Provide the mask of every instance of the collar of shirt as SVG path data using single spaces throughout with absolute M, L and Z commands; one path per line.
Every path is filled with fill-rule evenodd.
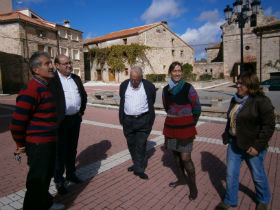
M 33 76 L 34 80 L 42 84 L 43 85 L 48 86 L 48 83 L 42 80 L 35 76 L 34 77 Z
M 131 81 L 129 81 L 129 86 L 134 90 L 139 90 L 141 87 L 143 83 L 142 81 L 140 82 L 137 88 L 134 88 L 132 85 Z
M 70 75 L 66 77 L 64 76 L 57 70 L 58 76 L 59 74 L 60 79 L 66 79 L 67 80 L 72 78 L 72 77 L 71 74 L 72 76 L 71 72 Z

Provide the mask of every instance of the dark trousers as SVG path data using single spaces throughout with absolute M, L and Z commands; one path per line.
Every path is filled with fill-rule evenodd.
M 151 131 L 150 120 L 150 118 L 148 114 L 138 118 L 128 117 L 130 116 L 125 116 L 123 123 L 123 131 L 126 138 L 128 147 L 134 166 L 134 172 L 139 173 L 143 173 L 146 167 L 147 163 L 146 147 L 147 139 Z
M 53 197 L 49 193 L 49 187 L 51 179 L 53 175 L 55 160 L 56 142 L 49 143 L 42 143 L 38 144 L 32 143 L 26 143 L 26 152 L 28 159 L 29 171 L 27 176 L 26 185 L 27 190 L 25 196 L 23 206 L 23 210 L 36 210 L 40 209 L 45 210 L 49 209 L 53 202 Z
M 77 115 L 70 116 L 66 116 L 65 118 L 60 125 L 58 129 L 57 143 L 56 156 L 56 162 L 54 176 L 54 180 L 56 184 L 60 184 L 64 182 L 64 179 L 63 174 L 66 169 L 66 178 L 69 178 L 74 175 L 76 169 L 75 165 L 79 135 L 81 122 L 82 120 L 81 116 L 77 114 Z

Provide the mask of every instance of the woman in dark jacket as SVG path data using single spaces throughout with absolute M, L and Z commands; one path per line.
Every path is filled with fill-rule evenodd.
M 201 112 L 201 108 L 197 92 L 191 84 L 184 82 L 183 77 L 182 65 L 178 62 L 174 62 L 170 65 L 168 74 L 171 76 L 169 83 L 163 90 L 162 98 L 164 107 L 167 113 L 167 116 L 165 120 L 163 133 L 165 136 L 165 144 L 167 148 L 173 151 L 173 155 L 176 163 L 178 180 L 169 184 L 169 186 L 175 188 L 176 186 L 185 184 L 185 172 L 186 170 L 189 180 L 189 186 L 190 190 L 189 199 L 192 200 L 196 199 L 198 192 L 195 177 L 195 168 L 191 157 L 191 153 L 193 145 L 193 141 L 197 133 L 195 127 Z
M 241 161 L 245 160 L 249 168 L 255 185 L 257 204 L 256 209 L 259 210 L 267 209 L 268 204 L 270 200 L 270 191 L 267 178 L 264 169 L 264 161 L 269 141 L 273 134 L 275 126 L 274 108 L 269 98 L 265 96 L 259 85 L 259 81 L 255 73 L 248 71 L 246 71 L 239 76 L 237 84 L 237 92 L 232 99 L 230 105 L 228 112 L 228 119 L 225 131 L 222 136 L 224 144 L 228 144 L 227 157 L 227 167 L 226 192 L 224 200 L 216 208 L 216 210 L 224 209 L 228 209 L 232 206 L 237 206 L 238 202 L 239 177 Z

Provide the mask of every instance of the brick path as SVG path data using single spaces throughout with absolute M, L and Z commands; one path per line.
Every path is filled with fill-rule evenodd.
M 157 115 L 153 131 L 149 138 L 148 151 L 149 157 L 148 166 L 146 171 L 150 179 L 146 181 L 134 176 L 132 172 L 127 172 L 127 168 L 132 164 L 118 119 L 118 111 L 104 108 L 99 108 L 88 106 L 82 124 L 77 157 L 77 173 L 85 180 L 82 184 L 69 186 L 69 193 L 62 197 L 57 195 L 56 199 L 66 205 L 68 209 L 78 210 L 97 209 L 184 209 L 190 210 L 195 209 L 202 210 L 213 209 L 219 202 L 225 191 L 225 166 L 226 147 L 222 144 L 220 136 L 225 126 L 221 123 L 207 122 L 200 121 L 198 128 L 198 136 L 194 144 L 194 149 L 192 156 L 196 167 L 199 196 L 195 201 L 188 201 L 188 195 L 189 191 L 187 186 L 180 186 L 175 189 L 168 188 L 168 183 L 176 179 L 174 162 L 171 153 L 162 147 L 163 137 L 161 133 L 163 125 L 164 117 Z M 8 126 L 15 103 L 15 96 L 0 96 L 0 137 L 1 141 L 0 152 L 1 156 L 0 163 L 0 210 L 20 209 L 23 201 L 26 175 L 28 169 L 25 155 L 20 165 L 15 161 L 12 154 L 15 146 L 12 140 Z M 275 130 L 265 161 L 265 166 L 268 176 L 272 194 L 272 199 L 269 209 L 280 210 L 280 181 L 278 177 L 280 172 L 279 162 L 280 154 L 280 132 Z M 241 168 L 239 199 L 239 206 L 233 209 L 247 210 L 255 209 L 254 194 L 254 187 L 247 167 L 244 163 Z M 56 191 L 52 184 L 50 190 L 54 195 Z

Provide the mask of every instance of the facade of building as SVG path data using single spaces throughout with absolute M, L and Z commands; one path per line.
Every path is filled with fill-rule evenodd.
M 251 5 L 252 1 L 250 0 L 243 0 L 243 5 L 248 4 L 249 8 L 249 18 L 243 29 L 243 58 L 244 66 L 251 69 L 256 72 L 262 82 L 263 81 L 270 78 L 270 73 L 280 71 L 280 21 L 273 18 L 275 17 L 266 17 L 261 8 L 257 15 L 252 15 Z M 209 68 L 212 72 L 215 78 L 220 72 L 224 72 L 224 76 L 227 78 L 233 77 L 235 81 L 237 75 L 240 73 L 241 53 L 241 44 L 240 29 L 238 24 L 235 20 L 237 15 L 233 15 L 230 22 L 226 22 L 221 26 L 222 32 L 222 42 L 206 48 L 207 56 L 207 63 L 196 63 L 194 69 L 195 73 L 209 73 Z
M 70 50 L 72 54 L 68 54 L 72 59 L 74 55 L 74 70 L 84 79 L 83 69 L 84 62 L 83 62 L 82 43 L 82 32 L 63 26 L 58 25 L 54 23 L 45 20 L 29 9 L 24 9 L 20 10 L 0 14 L 0 92 L 5 93 L 9 93 L 16 92 L 32 77 L 28 65 L 29 59 L 34 52 L 39 50 L 47 52 L 53 60 L 58 54 L 63 54 L 64 52 L 60 51 L 63 47 Z M 73 40 L 69 37 L 62 39 L 60 36 L 60 31 L 65 28 L 72 33 L 75 33 L 77 38 Z M 78 53 L 74 50 L 79 50 L 79 53 Z
M 194 64 L 194 50 L 185 42 L 168 28 L 166 21 L 156 23 L 137 27 L 115 32 L 109 33 L 109 34 L 84 41 L 84 50 L 85 52 L 94 47 L 102 48 L 114 45 L 129 45 L 133 43 L 141 44 L 150 47 L 150 49 L 146 50 L 146 60 L 138 59 L 136 65 L 141 66 L 144 72 L 144 77 L 148 74 L 168 74 L 168 66 L 174 61 L 178 61 L 184 63 Z M 130 67 L 128 63 L 125 64 L 125 69 L 121 69 L 118 71 L 111 70 L 110 66 L 106 62 L 102 69 L 95 59 L 92 61 L 88 60 L 89 64 L 84 66 L 89 66 L 89 78 L 85 79 L 96 81 L 101 80 L 106 82 L 113 81 L 120 82 L 128 78 L 129 76 Z

